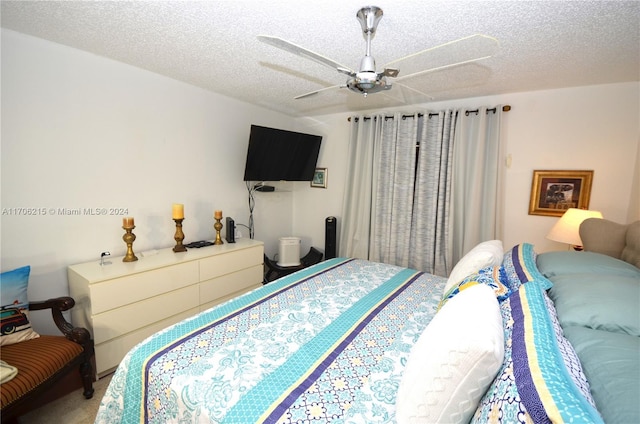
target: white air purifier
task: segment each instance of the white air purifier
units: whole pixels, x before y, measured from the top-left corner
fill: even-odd
[[[280,237],[279,240],[279,253],[278,258],[277,265],[284,267],[297,266],[301,264],[300,259],[300,248],[301,242],[300,238],[296,237]]]

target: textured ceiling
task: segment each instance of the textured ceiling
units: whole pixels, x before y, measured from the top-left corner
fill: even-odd
[[[356,70],[366,46],[356,14],[365,3],[361,0],[326,0],[310,3],[292,0],[238,0],[234,1],[61,1],[2,1],[1,20],[3,27],[87,51],[195,85],[231,97],[295,116],[310,116],[329,113],[382,108],[410,104],[524,91],[640,80],[640,1],[430,1],[426,0],[378,1],[374,3],[385,11],[370,50],[380,71],[386,64],[414,53],[475,34],[484,34],[496,38],[500,46],[490,58],[423,74],[414,78],[401,79],[408,73],[461,59],[487,46],[471,46],[463,42],[420,56],[418,60],[399,62],[400,74],[396,85],[389,91],[364,97],[342,88],[326,90],[316,95],[294,101],[297,95],[345,83],[347,77],[330,68],[258,41],[257,35],[268,35],[282,38]]]

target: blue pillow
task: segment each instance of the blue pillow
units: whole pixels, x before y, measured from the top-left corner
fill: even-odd
[[[580,273],[586,273],[602,275],[616,275],[640,278],[640,269],[624,261],[602,254],[591,252],[562,251],[560,252],[548,252],[538,255],[537,260],[537,265],[543,275],[549,278],[561,275]]]
[[[591,389],[598,408],[606,422],[617,423],[640,423],[640,409],[637,404],[640,397],[640,381],[638,377],[640,344],[640,338],[606,331],[595,330],[588,328],[576,326],[570,326],[565,331],[565,335],[575,348],[579,355],[586,375],[591,383]]]
[[[600,330],[615,332],[640,337],[640,276],[634,277],[619,275],[606,275],[590,273],[562,275],[554,277],[554,287],[548,292],[555,305],[563,328],[574,325]]]
[[[0,307],[0,345],[7,345],[35,338],[40,336],[32,329],[29,319],[29,304],[27,295],[28,283],[30,272],[30,266],[26,266],[0,274],[0,297],[2,305]]]

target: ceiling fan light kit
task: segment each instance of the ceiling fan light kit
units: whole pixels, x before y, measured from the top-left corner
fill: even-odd
[[[260,41],[289,52],[332,68],[343,74],[348,75],[347,84],[327,87],[297,96],[294,99],[303,99],[327,90],[346,88],[365,97],[369,94],[392,89],[392,84],[387,81],[387,77],[396,79],[401,71],[397,68],[386,68],[381,72],[376,72],[375,60],[371,54],[371,41],[374,37],[379,23],[383,15],[383,10],[375,6],[367,6],[362,8],[357,12],[356,17],[360,23],[366,43],[366,49],[365,56],[361,59],[359,68],[357,72],[335,61],[295,44],[277,37],[267,36],[257,36]],[[463,60],[456,61],[445,66],[437,66],[432,69],[424,69],[405,75],[400,79],[405,80],[411,77],[421,75],[433,70],[441,69],[490,57],[492,55],[479,55],[475,52],[470,52],[470,58]],[[406,60],[415,60],[418,56],[431,54],[440,47],[447,47],[455,43],[464,41],[476,37],[472,36],[427,49],[422,51],[391,62],[396,64]],[[397,82],[396,85],[422,95],[426,99],[434,99],[430,96]],[[491,37],[481,36],[494,41],[497,48],[497,41]]]

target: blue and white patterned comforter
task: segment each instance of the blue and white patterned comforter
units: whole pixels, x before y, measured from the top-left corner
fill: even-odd
[[[248,423],[261,422],[284,423],[359,423],[394,422],[395,400],[403,369],[411,348],[435,313],[446,279],[404,268],[360,260],[338,258],[327,261],[283,278],[161,331],[132,349],[119,366],[102,401],[95,423]]]

